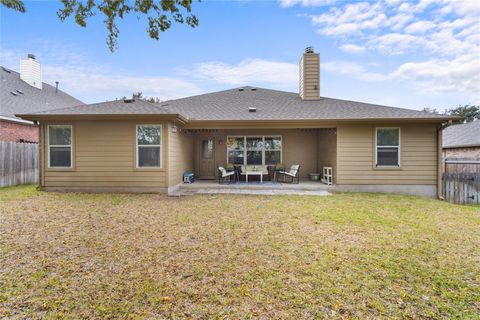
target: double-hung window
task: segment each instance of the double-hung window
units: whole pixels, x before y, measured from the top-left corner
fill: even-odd
[[[376,128],[376,167],[400,167],[400,128]]]
[[[49,168],[72,168],[72,125],[48,125],[48,164]]]
[[[282,162],[281,159],[282,145],[282,141],[281,137],[266,137],[268,136],[264,137],[264,147],[265,151],[264,160],[265,165],[275,165]]]
[[[244,137],[228,137],[227,140],[227,153],[228,163],[231,163],[237,165],[243,165],[244,163]]]
[[[161,158],[162,140],[162,125],[137,125],[136,133],[137,141],[137,168],[160,168],[162,164]]]
[[[262,157],[263,143],[263,138],[261,137],[247,137],[246,139],[247,151],[247,157],[246,157],[248,166],[249,165],[262,165],[263,159],[262,161],[263,155]]]

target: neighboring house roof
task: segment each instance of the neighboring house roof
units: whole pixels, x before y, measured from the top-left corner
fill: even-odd
[[[243,87],[228,90],[162,102],[154,108],[150,106],[144,107],[135,103],[125,103],[121,100],[47,111],[35,114],[34,116],[82,115],[117,114],[158,114],[162,113],[169,114],[178,114],[189,120],[211,121],[266,120],[348,120],[413,119],[440,120],[451,119],[452,117],[407,109],[397,108],[378,105],[323,97],[315,101],[306,101],[301,99],[297,93],[288,92],[252,87]],[[255,112],[249,112],[251,107],[257,108]]]
[[[454,125],[447,127],[443,132],[443,148],[450,148],[471,147],[480,146],[480,119],[469,123]]]
[[[60,90],[56,93],[56,88],[44,82],[41,89],[35,88],[20,79],[20,73],[1,67],[0,70],[0,116],[15,120],[21,120],[15,117],[15,114],[29,114],[41,111],[63,107],[70,107],[83,104],[83,102],[75,98]]]

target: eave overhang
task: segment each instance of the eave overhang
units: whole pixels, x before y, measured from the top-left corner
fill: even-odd
[[[214,128],[220,129],[237,128],[257,128],[261,127],[276,128],[304,128],[327,127],[334,127],[340,124],[355,124],[378,123],[436,123],[440,124],[448,122],[448,121],[458,119],[458,117],[443,117],[439,118],[377,118],[355,119],[299,119],[277,120],[201,120],[189,119],[185,126],[186,129],[191,129]]]
[[[188,119],[179,114],[19,114],[14,116],[16,116],[22,119],[32,121],[67,120],[112,120],[143,119],[147,118],[149,119],[168,120],[177,121],[180,123],[184,124],[188,122]]]
[[[375,118],[353,119],[280,119],[258,120],[206,120],[188,119],[180,114],[20,114],[16,116],[22,119],[30,121],[48,121],[71,120],[123,120],[127,119],[131,120],[148,118],[149,119],[167,120],[176,121],[184,125],[186,129],[191,129],[214,128],[220,129],[237,128],[257,128],[261,127],[274,128],[304,128],[327,127],[334,127],[340,124],[384,123],[434,123],[443,124],[453,120],[458,120],[460,117],[452,116],[429,118]]]

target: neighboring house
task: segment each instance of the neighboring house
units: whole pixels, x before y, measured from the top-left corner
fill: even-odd
[[[33,55],[29,54],[26,59],[22,59],[21,64],[20,73],[1,67],[0,74],[0,141],[27,142],[38,142],[39,134],[39,130],[37,125],[30,121],[23,120],[15,116],[15,114],[30,113],[84,104],[81,101],[76,99],[55,87],[42,82],[41,66]]]
[[[300,164],[302,179],[326,166],[333,167],[335,184],[346,190],[369,191],[386,191],[434,196],[441,181],[441,127],[453,117],[372,104],[320,97],[320,65],[319,54],[307,49],[300,62],[300,94],[253,87],[243,87],[153,104],[142,100],[120,100],[21,115],[23,119],[40,122],[42,156],[41,185],[47,190],[165,192],[175,189],[182,181],[182,172],[193,171],[198,178],[215,178],[218,166],[224,166],[228,163],[261,165],[281,163],[288,167],[294,164]]]
[[[447,127],[443,132],[443,151],[444,159],[465,159],[480,160],[480,121],[478,120],[469,123],[454,125]]]

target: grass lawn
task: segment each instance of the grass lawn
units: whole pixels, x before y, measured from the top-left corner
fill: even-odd
[[[478,319],[480,314],[480,207],[454,205],[431,199],[392,195],[344,193],[328,197],[289,196],[239,196],[231,195],[170,198],[163,195],[62,194],[37,191],[31,186],[0,189],[0,318],[131,318],[260,319],[377,318],[451,318]]]

